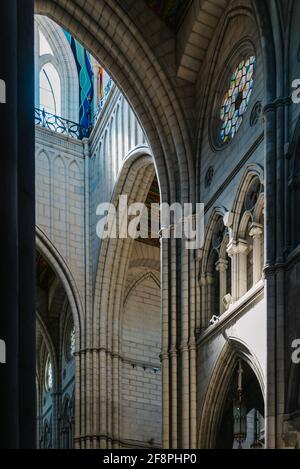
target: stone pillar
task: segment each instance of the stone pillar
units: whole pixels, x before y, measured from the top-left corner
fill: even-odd
[[[219,273],[219,277],[220,281],[219,280],[220,290],[220,307],[219,305],[220,310],[220,314],[222,314],[225,310],[224,304],[223,303],[223,299],[227,293],[227,274],[226,276],[228,266],[228,262],[224,259],[219,259],[217,263],[216,264],[216,269]]]
[[[205,274],[201,274],[200,280],[201,296],[201,315],[200,328],[201,330],[207,327],[208,324],[206,319],[207,311],[207,285],[206,278]]]
[[[209,326],[209,322],[213,315],[214,314],[213,307],[212,289],[213,289],[214,278],[212,274],[211,273],[207,273],[206,277],[207,293],[207,315],[206,319],[207,323],[203,325],[205,326],[203,327],[207,327]]]
[[[243,296],[247,291],[247,262],[248,248],[248,244],[247,242],[243,240],[239,240],[236,246],[237,253],[238,259],[238,275],[237,279],[238,285],[238,296],[239,298]]]
[[[239,298],[238,279],[238,253],[236,247],[236,243],[234,240],[230,240],[230,241],[227,247],[227,252],[232,261],[231,276],[231,281],[232,295],[233,301],[235,301]]]
[[[0,241],[2,249],[0,268],[0,283],[2,312],[0,316],[0,337],[6,344],[6,363],[0,365],[0,448],[30,448],[36,445],[35,431],[36,427],[35,380],[35,315],[34,292],[35,239],[34,166],[34,136],[33,113],[34,106],[33,19],[33,1],[12,0],[12,2],[0,2],[0,45],[1,49],[0,78],[5,94],[1,96],[0,113],[0,134],[1,138],[0,169],[1,178],[0,191],[0,206],[1,220]]]
[[[230,242],[227,248],[227,254],[231,257],[232,261],[232,296],[234,301],[238,300],[241,297],[247,292],[247,263],[248,245],[246,241],[240,239],[237,241],[230,241]]]
[[[261,224],[253,223],[250,228],[249,234],[253,239],[253,284],[255,285],[262,277],[262,268],[263,268],[261,260],[262,258],[262,244],[263,228]]]

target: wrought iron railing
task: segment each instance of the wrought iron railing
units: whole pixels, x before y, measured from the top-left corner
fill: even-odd
[[[111,78],[110,78],[106,85],[104,89],[103,95],[100,101],[99,102],[97,109],[95,110],[94,117],[94,122],[95,124],[100,114],[109,95],[114,83]]]
[[[91,132],[91,128],[85,127],[79,124],[74,122],[52,114],[40,109],[35,108],[35,124],[42,127],[61,134],[69,136],[73,138],[81,140],[84,138],[88,138]]]
[[[103,95],[93,116],[92,115],[92,111],[90,111],[89,121],[92,122],[90,126],[86,127],[74,122],[52,114],[40,109],[35,108],[35,124],[49,130],[81,140],[90,136],[92,129],[100,115],[106,101],[109,95],[113,85],[112,79],[110,79],[105,87]]]

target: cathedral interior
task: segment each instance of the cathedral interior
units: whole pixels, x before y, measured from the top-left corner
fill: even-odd
[[[300,144],[300,109],[294,91],[300,84],[299,0],[56,0],[11,0],[0,5],[0,117],[1,121],[0,198],[2,259],[0,266],[2,309],[0,320],[0,448],[75,449],[300,449]],[[144,204],[149,214],[149,237],[99,237],[99,205],[120,207],[122,196],[126,196],[129,204]],[[198,204],[204,204],[202,246],[187,250],[185,240],[163,234],[174,233],[174,220],[167,226],[158,223],[150,208],[155,204],[188,204],[192,204],[194,216]]]

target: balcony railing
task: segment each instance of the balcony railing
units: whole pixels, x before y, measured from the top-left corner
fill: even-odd
[[[80,124],[74,122],[52,114],[38,108],[35,108],[35,124],[44,128],[76,139],[81,140],[85,138],[89,138],[93,127],[96,123],[100,115],[106,101],[109,95],[113,85],[112,79],[109,80],[104,90],[103,96],[99,103],[93,117],[90,109],[90,115],[89,119],[91,123],[90,127],[85,127]]]
[[[44,128],[61,134],[66,135],[75,139],[81,140],[90,136],[91,129],[74,122],[52,114],[40,109],[35,108],[35,124]]]

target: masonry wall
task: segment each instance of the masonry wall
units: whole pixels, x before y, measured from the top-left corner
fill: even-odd
[[[85,209],[84,190],[84,163],[83,146],[81,142],[38,127],[36,127],[36,223],[53,244],[68,266],[76,282],[83,300],[84,294],[84,213]]]
[[[122,437],[124,444],[129,447],[152,446],[157,447],[161,446],[161,372],[159,356],[161,348],[160,288],[156,281],[147,268],[135,269],[135,280],[132,285],[124,305],[122,328],[122,353],[123,365],[122,369],[121,426]]]

